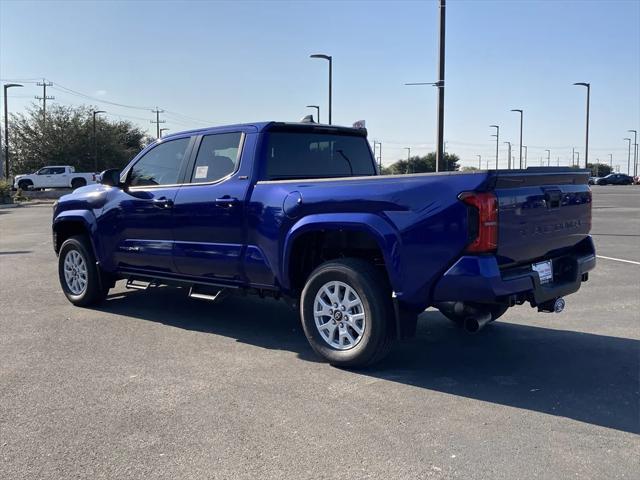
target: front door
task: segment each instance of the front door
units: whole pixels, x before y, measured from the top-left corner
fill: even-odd
[[[108,210],[101,218],[111,231],[100,232],[105,238],[111,238],[105,242],[112,250],[112,257],[107,254],[107,258],[113,258],[117,269],[132,272],[156,272],[171,273],[176,271],[173,259],[173,214],[174,202],[178,193],[192,140],[189,136],[178,139],[163,141],[144,154],[126,173],[126,188],[118,191],[113,201],[109,203]]]
[[[203,136],[198,143],[195,158],[188,168],[185,183],[176,196],[174,210],[175,240],[174,255],[177,271],[181,274],[200,278],[215,282],[232,283],[242,282],[241,258],[244,242],[244,225],[245,199],[249,184],[248,177],[239,167],[246,136],[240,132],[230,132]]]

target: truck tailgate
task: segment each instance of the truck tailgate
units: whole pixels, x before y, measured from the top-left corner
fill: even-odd
[[[530,169],[508,172],[498,172],[494,187],[498,202],[498,245],[497,250],[498,262],[503,266],[532,261],[555,255],[583,240],[589,233],[591,226],[591,193],[588,183],[589,170],[579,170],[571,168],[528,168]]]

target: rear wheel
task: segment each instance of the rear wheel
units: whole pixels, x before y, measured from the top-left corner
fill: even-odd
[[[86,306],[99,303],[106,298],[109,290],[109,284],[103,279],[90,244],[85,236],[72,236],[61,245],[58,262],[59,278],[64,294],[71,303],[78,306]]]
[[[301,313],[303,329],[310,344],[314,351],[334,366],[349,367],[360,367],[370,365],[380,360],[388,353],[392,338],[391,323],[393,316],[391,293],[384,275],[368,262],[358,259],[342,259],[324,263],[311,274],[303,290],[301,300]]]

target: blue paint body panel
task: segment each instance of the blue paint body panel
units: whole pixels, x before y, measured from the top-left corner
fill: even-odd
[[[264,180],[265,139],[273,123],[267,122],[197,130],[166,136],[161,142],[187,137],[192,139],[185,165],[191,165],[200,137],[214,133],[242,132],[243,138],[239,168],[222,181],[206,184],[186,183],[186,168],[178,185],[126,188],[97,185],[85,187],[61,198],[54,210],[54,231],[64,222],[80,222],[90,235],[102,269],[125,276],[137,273],[204,283],[272,289],[294,295],[290,272],[296,261],[293,245],[304,233],[322,231],[359,231],[373,240],[381,252],[390,282],[399,303],[417,310],[441,301],[488,302],[514,294],[543,291],[529,267],[532,262],[547,258],[574,258],[580,275],[594,267],[593,244],[589,238],[591,199],[586,172],[566,169],[529,169],[521,171],[489,171],[305,180]],[[498,248],[494,255],[470,255],[464,252],[470,241],[469,208],[457,198],[461,192],[494,191],[499,203]],[[144,149],[123,171],[123,179],[133,164],[156,144]],[[159,200],[171,200],[172,208],[158,208]],[[363,136],[358,130],[342,129],[348,133]],[[524,269],[522,276],[513,274]]]

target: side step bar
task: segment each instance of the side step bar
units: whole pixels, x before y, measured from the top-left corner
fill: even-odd
[[[229,292],[226,288],[217,289],[213,289],[195,285],[190,287],[188,295],[191,298],[206,300],[214,302],[219,301],[226,297]]]
[[[141,290],[145,290],[152,286],[155,286],[155,283],[152,281],[143,280],[134,278],[130,278],[127,280],[126,287],[128,289]]]

